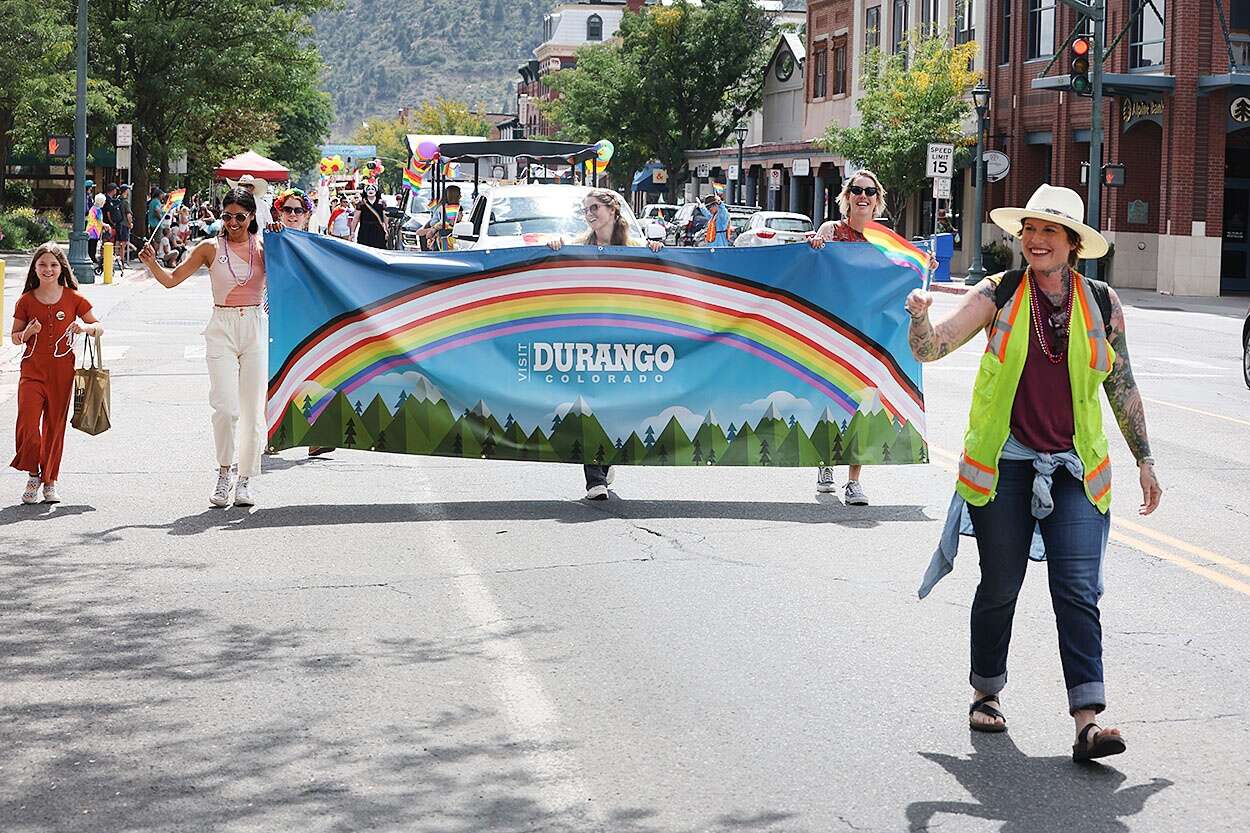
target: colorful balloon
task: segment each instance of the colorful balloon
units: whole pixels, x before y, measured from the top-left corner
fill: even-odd
[[[612,142],[605,139],[601,139],[594,145],[596,152],[596,158],[606,165],[610,161],[614,154],[614,146]]]
[[[420,143],[417,148],[417,157],[423,160],[430,160],[436,158],[439,154],[438,147],[436,143],[430,140],[425,140]]]

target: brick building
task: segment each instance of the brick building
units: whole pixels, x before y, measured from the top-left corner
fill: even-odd
[[[1154,0],[1162,19],[1148,5],[1107,60],[1104,84],[1104,160],[1126,165],[1127,187],[1103,189],[1101,228],[1116,247],[1109,276],[1115,285],[1148,288],[1170,293],[1208,295],[1250,291],[1246,217],[1250,214],[1250,15],[1250,0]],[[1043,181],[1084,192],[1080,167],[1089,157],[1090,100],[1068,93],[1069,56],[1062,55],[1043,80],[1038,77],[1075,23],[1075,13],[1066,6],[1035,0],[998,0],[989,21],[987,82],[992,90],[988,146],[1006,151],[1012,162],[1010,176],[988,187],[987,206],[1022,205]],[[1108,42],[1124,28],[1140,0],[1109,0],[1107,20]],[[1221,4],[1230,28],[1226,38],[1217,3]]]

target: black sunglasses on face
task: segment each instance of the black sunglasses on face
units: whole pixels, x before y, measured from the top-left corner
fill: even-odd
[[[239,223],[243,223],[251,216],[250,212],[241,212],[237,213],[227,212],[223,212],[221,216],[224,222],[232,220]]]
[[[877,188],[871,186],[867,187],[855,186],[853,185],[848,188],[849,192],[855,196],[864,195],[871,197],[876,197],[879,193]]]
[[[281,210],[284,213],[292,213],[298,215],[306,214],[306,209],[302,206],[283,206]]]

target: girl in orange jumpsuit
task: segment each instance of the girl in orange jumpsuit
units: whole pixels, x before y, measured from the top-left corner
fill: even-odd
[[[49,241],[35,250],[22,294],[15,304],[12,341],[24,347],[17,395],[16,454],[10,466],[30,474],[21,502],[29,504],[39,502],[39,489],[43,488],[43,503],[56,503],[60,501],[56,488],[73,385],[75,361],[72,345],[73,336],[80,333],[100,335],[104,330],[92,312],[92,304],[80,293],[65,255],[57,244]]]

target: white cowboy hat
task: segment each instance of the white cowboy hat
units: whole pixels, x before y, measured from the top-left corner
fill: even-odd
[[[251,174],[244,174],[237,180],[231,180],[227,177],[227,183],[232,189],[247,185],[253,185],[253,195],[258,198],[262,198],[267,195],[268,187],[268,183],[266,180],[257,178]]]
[[[1034,218],[1058,224],[1077,232],[1081,241],[1081,257],[1091,259],[1102,257],[1109,249],[1108,243],[1098,231],[1082,222],[1085,212],[1084,202],[1078,193],[1071,189],[1043,184],[1031,196],[1025,208],[998,207],[990,212],[991,220],[1010,235],[1020,238],[1025,218]]]

